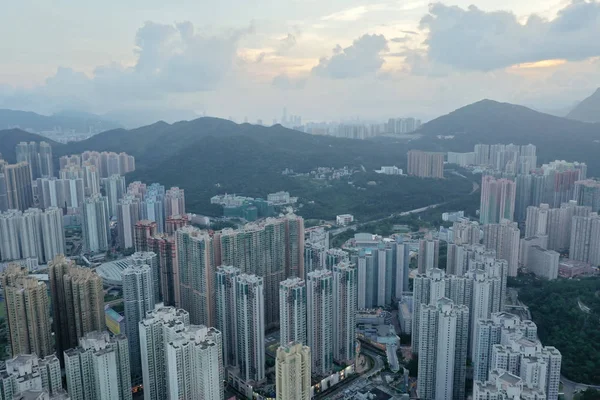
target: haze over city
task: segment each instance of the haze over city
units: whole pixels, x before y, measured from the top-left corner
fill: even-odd
[[[3,0],[0,15],[0,400],[600,400],[600,5],[600,0],[500,0],[427,2],[423,0],[221,0],[102,0]]]
[[[426,0],[392,1],[336,0],[324,2],[308,0],[204,1],[78,1],[11,0],[3,2],[0,24],[2,62],[0,66],[0,108],[23,109],[46,114],[66,110],[106,113],[124,111],[146,115],[172,120],[192,118],[196,115],[233,116],[237,121],[280,118],[282,106],[310,121],[347,118],[384,119],[393,116],[413,116],[427,120],[483,98],[526,105],[538,109],[561,113],[593,91],[600,80],[600,41],[588,39],[600,36],[600,3],[593,1],[473,1],[459,0],[429,4]]]

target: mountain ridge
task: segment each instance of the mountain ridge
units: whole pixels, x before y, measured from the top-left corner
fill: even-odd
[[[417,131],[422,137],[411,142],[412,146],[434,151],[447,151],[464,152],[473,151],[475,144],[515,143],[521,145],[532,143],[537,146],[538,164],[558,159],[587,162],[590,174],[600,175],[600,161],[597,156],[600,151],[600,123],[588,123],[542,113],[523,106],[489,100],[483,100],[468,105],[426,123]]]
[[[574,109],[569,112],[566,117],[570,119],[585,122],[589,122],[596,123],[600,122],[600,88],[597,88],[594,93],[576,105]]]
[[[0,129],[9,129],[18,127],[24,130],[32,130],[36,132],[50,131],[58,127],[62,128],[62,130],[73,130],[80,133],[88,132],[91,127],[99,131],[120,127],[119,123],[110,120],[97,115],[87,113],[68,111],[61,112],[48,116],[29,111],[6,109],[0,109]]]

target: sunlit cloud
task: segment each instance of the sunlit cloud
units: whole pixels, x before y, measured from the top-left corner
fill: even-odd
[[[374,4],[366,6],[360,6],[348,9],[325,16],[320,19],[326,21],[355,21],[360,19],[369,12],[382,10],[386,8],[386,4]]]
[[[523,63],[512,66],[511,68],[516,69],[533,69],[546,68],[550,68],[565,64],[568,62],[564,59],[550,59],[548,60],[544,60],[535,62]]]

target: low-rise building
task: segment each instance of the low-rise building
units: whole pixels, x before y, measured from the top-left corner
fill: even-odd
[[[345,226],[351,224],[353,221],[354,223],[354,216],[350,214],[343,214],[341,215],[337,215],[336,218],[336,224],[340,226]]]

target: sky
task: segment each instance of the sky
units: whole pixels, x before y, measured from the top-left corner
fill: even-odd
[[[360,119],[371,120],[413,116],[430,119],[484,98],[526,105],[542,110],[559,112],[591,94],[600,83],[600,0],[450,0],[435,4],[424,0],[113,0],[3,0],[0,28],[0,107],[34,111],[47,114],[67,109],[105,114],[139,113],[149,119],[166,119],[193,114],[270,121],[281,118],[283,108],[307,121]]]

